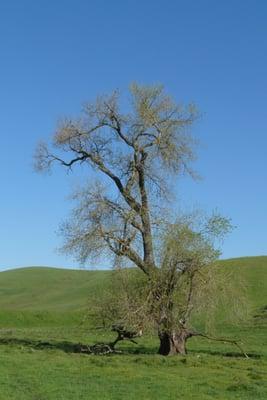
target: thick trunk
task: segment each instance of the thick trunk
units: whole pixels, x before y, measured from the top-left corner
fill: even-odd
[[[164,331],[159,333],[160,345],[158,353],[165,356],[170,355],[176,355],[178,354],[185,355],[187,351],[186,350],[186,343],[187,339],[191,337],[192,335],[189,331],[185,329],[182,329],[176,332],[172,332]]]

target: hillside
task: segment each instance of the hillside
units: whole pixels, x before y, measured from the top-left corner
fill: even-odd
[[[110,271],[97,271],[75,270],[40,267],[31,267],[4,271],[0,273],[0,324],[5,327],[33,326],[76,325],[81,321],[88,305],[88,298],[94,298],[97,294],[105,285],[105,281],[109,277]]]
[[[104,290],[105,284],[109,278],[111,271],[100,271],[74,270],[39,267],[31,267],[4,271],[0,273],[0,323],[9,325],[18,324],[23,324],[23,321],[28,320],[27,324],[32,323],[35,318],[37,324],[45,320],[50,319],[57,320],[59,315],[66,320],[67,314],[70,320],[75,319],[85,310],[88,305],[88,298],[93,299],[99,291]],[[248,293],[252,307],[255,311],[263,307],[267,304],[266,296],[267,290],[267,256],[260,257],[250,257],[224,260],[220,262],[227,268],[233,268],[236,272],[237,276],[241,276],[248,288]]]
[[[110,272],[108,271],[97,271],[75,270],[62,269],[43,267],[31,267],[4,271],[0,273],[0,309],[15,310],[29,310],[64,311],[79,310],[85,307],[89,293],[96,294],[98,290],[104,286],[104,283]]]

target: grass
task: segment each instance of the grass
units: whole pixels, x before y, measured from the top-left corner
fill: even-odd
[[[31,351],[26,348],[6,348],[1,357],[0,377],[1,391],[0,399],[92,399],[224,399],[264,399],[266,394],[264,386],[264,374],[262,362],[252,360],[248,362],[243,360],[223,358],[219,356],[204,355],[200,357],[192,354],[185,359],[164,358],[159,356],[129,355],[105,357],[87,356],[72,354],[68,356],[60,351]]]
[[[156,355],[158,341],[150,337],[140,338],[138,346],[125,342],[119,347],[124,353],[108,356],[90,356],[74,352],[76,343],[92,343],[110,340],[111,336],[102,333],[87,323],[81,323],[85,312],[91,301],[104,288],[109,276],[108,271],[77,271],[43,268],[29,268],[0,272],[0,388],[0,400],[26,400],[94,399],[99,400],[112,399],[183,399],[187,400],[230,399],[267,399],[266,305],[267,281],[267,257],[224,260],[225,268],[232,268],[246,280],[251,306],[251,317],[238,329],[225,324],[222,328],[222,334],[231,337],[238,337],[244,342],[243,346],[250,355],[249,361],[241,356],[237,350],[228,344],[212,342],[199,338],[192,339],[189,344],[189,353],[187,357],[164,357]]]

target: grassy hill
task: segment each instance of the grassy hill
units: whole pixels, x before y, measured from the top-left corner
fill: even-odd
[[[89,293],[96,294],[98,290],[104,286],[104,282],[108,277],[110,271],[97,271],[75,270],[62,269],[42,267],[31,267],[4,271],[0,273],[0,308],[11,310],[40,310],[63,311],[80,310],[85,306]]]
[[[0,324],[5,324],[10,326],[34,323],[38,324],[50,321],[61,323],[68,323],[77,321],[100,291],[105,290],[105,283],[109,278],[111,271],[102,271],[74,270],[40,267],[31,267],[0,272]],[[227,268],[234,269],[236,276],[240,276],[244,281],[248,288],[249,299],[255,312],[265,306],[267,302],[265,298],[267,291],[267,256],[260,257],[250,257],[224,260],[220,262]]]
[[[267,256],[260,256],[256,257],[247,257],[231,259],[221,261],[226,268],[230,268],[237,271],[235,272],[242,278],[247,287],[248,291],[248,295],[251,302],[255,309],[259,307],[265,306],[267,303]]]
[[[108,277],[111,271],[97,271],[75,270],[62,269],[42,267],[31,267],[4,271],[0,273],[0,324],[11,327],[16,326],[42,325],[49,324],[67,325],[79,322],[88,306],[88,299],[97,296],[98,291],[105,287],[105,281]]]
[[[0,400],[89,400],[118,400],[122,399],[159,400],[227,400],[265,400],[267,396],[267,343],[266,339],[267,287],[267,257],[249,257],[222,261],[223,267],[233,269],[237,279],[241,278],[247,284],[249,300],[251,304],[251,315],[243,325],[235,328],[230,325],[220,324],[219,335],[240,339],[250,358],[246,359],[230,344],[194,338],[189,342],[189,354],[185,357],[163,357],[156,354],[158,343],[157,339],[146,336],[138,340],[138,346],[127,342],[122,344],[123,353],[106,357],[81,354],[76,354],[73,349],[77,343],[94,343],[98,341],[109,341],[111,336],[96,329],[91,324],[81,324],[87,308],[98,294],[105,289],[105,285],[110,276],[111,271],[100,271],[70,270],[32,267],[0,272]]]

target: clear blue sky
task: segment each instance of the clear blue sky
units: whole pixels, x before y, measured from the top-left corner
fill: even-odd
[[[193,131],[202,143],[195,167],[203,177],[202,182],[177,181],[177,192],[186,209],[197,206],[210,210],[215,208],[232,219],[237,228],[223,245],[223,258],[267,254],[267,22],[267,2],[263,0],[228,0],[224,1],[204,0],[131,0],[63,0],[48,1],[40,0],[5,0],[0,2],[0,118],[1,140],[0,172],[1,192],[0,223],[0,268],[34,265],[65,266],[76,267],[75,261],[57,254],[55,250],[61,242],[55,231],[71,207],[67,197],[77,178],[76,174],[66,176],[59,170],[51,176],[36,175],[32,169],[32,156],[37,141],[52,134],[57,120],[61,115],[76,114],[84,101],[93,99],[97,94],[110,91],[115,88],[126,90],[132,80],[142,83],[163,83],[168,91],[179,101],[195,101],[203,115]]]

